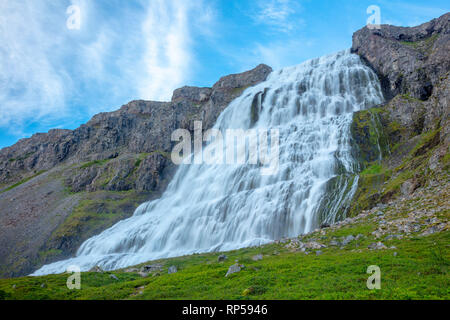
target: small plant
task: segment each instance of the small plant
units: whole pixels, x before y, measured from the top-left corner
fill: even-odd
[[[448,267],[450,263],[449,262],[443,254],[441,246],[437,246],[431,250],[430,253],[431,261],[433,268],[437,270],[438,272],[439,273],[446,274],[447,272]]]

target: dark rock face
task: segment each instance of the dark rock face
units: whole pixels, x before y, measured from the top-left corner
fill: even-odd
[[[441,17],[416,27],[410,28],[383,25],[380,30],[371,30],[365,27],[354,34],[352,51],[360,55],[379,75],[387,99],[391,99],[398,94],[410,94],[414,98],[425,100],[433,94],[433,89],[444,75],[448,72],[450,64],[450,12]]]
[[[425,131],[432,130],[442,126],[445,140],[448,135],[449,108],[448,103],[450,99],[449,89],[450,55],[450,12],[438,18],[417,27],[409,28],[383,25],[380,30],[371,30],[364,28],[354,33],[352,50],[371,66],[380,77],[387,100],[383,114],[384,123],[397,126],[399,130],[394,130],[398,136],[396,142],[413,137]]]
[[[109,227],[119,220],[129,217],[140,203],[159,197],[177,169],[169,157],[172,149],[171,133],[177,129],[193,130],[195,121],[202,121],[204,130],[211,128],[220,114],[232,100],[241,95],[244,89],[264,81],[273,69],[265,65],[259,65],[255,69],[239,74],[230,75],[222,78],[211,88],[186,87],[175,90],[172,102],[133,101],[113,112],[97,114],[87,123],[74,130],[51,130],[47,133],[36,134],[0,151],[0,277],[21,276],[32,272],[43,264],[69,257],[74,254],[83,241]]]

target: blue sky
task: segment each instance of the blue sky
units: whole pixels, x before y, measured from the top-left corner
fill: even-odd
[[[414,1],[380,0],[238,0],[20,0],[0,0],[0,148],[13,144],[19,139],[54,128],[74,129],[99,112],[111,111],[132,100],[140,99],[169,101],[173,90],[184,85],[210,86],[222,76],[251,69],[260,63],[265,63],[276,69],[351,47],[352,33],[364,26],[369,16],[366,11],[370,5],[378,5],[381,11],[381,23],[408,26],[418,25],[450,11],[449,0],[418,0]],[[66,12],[70,5],[76,5],[80,10],[80,29],[69,29],[66,21],[72,16]]]

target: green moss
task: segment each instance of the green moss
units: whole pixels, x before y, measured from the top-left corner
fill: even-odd
[[[389,140],[381,121],[380,117],[385,112],[384,109],[378,108],[374,108],[357,112],[354,114],[351,128],[351,132],[353,139],[355,142],[355,152],[359,161],[363,167],[376,160],[379,160],[390,154],[390,145]]]
[[[148,194],[133,191],[123,192],[100,191],[93,193],[86,193],[84,198],[73,211],[71,215],[53,232],[45,248],[56,249],[64,248],[65,243],[69,243],[71,247],[77,247],[72,244],[79,243],[101,231],[110,227],[115,223],[131,216],[137,206],[147,200]]]
[[[424,154],[439,144],[440,140],[440,133],[442,129],[443,128],[439,128],[439,129],[422,134],[420,142],[416,145],[416,146],[411,152],[409,158],[411,158],[419,156]]]
[[[408,180],[414,177],[414,173],[410,171],[405,171],[400,174],[394,178],[388,181],[384,188],[384,189],[383,193],[392,195],[398,193],[402,184]]]
[[[383,168],[381,164],[377,163],[378,164],[374,164],[365,169],[361,174],[362,175],[377,175],[381,173]]]
[[[241,87],[232,89],[232,95],[236,96],[237,95],[241,95],[246,89],[250,87],[251,86],[243,86],[245,87]]]
[[[410,93],[405,93],[407,94],[402,94],[401,97],[402,98],[405,100],[409,101],[410,102],[418,102],[422,103],[424,102],[419,99],[415,98],[410,95]]]
[[[448,171],[450,167],[450,155],[448,152],[442,159],[441,161],[443,165],[444,170]]]
[[[37,152],[29,152],[17,158],[12,158],[8,160],[9,162],[22,161],[27,159],[32,156],[32,155],[36,153]]]
[[[172,153],[161,150],[155,150],[155,151],[148,153],[142,153],[138,156],[138,160],[142,160],[141,161],[147,158],[152,155],[158,154],[162,156],[167,159],[171,159],[171,154]]]
[[[27,178],[23,179],[20,181],[12,185],[1,191],[0,190],[0,194],[11,190],[29,181],[42,174],[46,172],[45,170],[42,170]]]
[[[56,249],[48,249],[50,250],[40,251],[39,254],[39,258],[45,261],[47,259],[53,256],[57,256],[63,253],[61,252],[63,251]]]
[[[368,167],[365,171],[360,174],[358,183],[358,187],[349,210],[349,215],[354,216],[358,215],[362,210],[370,209],[377,204],[382,200],[383,192],[383,187],[385,182],[390,179],[392,172],[383,167],[379,164],[375,164]]]
[[[318,224],[326,223],[331,224],[342,220],[347,216],[352,200],[353,195],[352,192],[355,181],[356,175],[350,175],[347,173],[342,173],[328,181],[326,185],[326,191],[324,196],[322,199],[316,214],[318,218]]]
[[[135,165],[134,163],[135,168],[139,168],[142,161],[142,159],[138,159],[135,161]]]
[[[94,166],[102,166],[111,160],[112,159],[105,159],[103,160],[96,160],[85,163],[79,167],[82,169],[85,169]]]
[[[434,44],[439,37],[439,34],[435,34],[425,39],[413,42],[411,41],[403,41],[399,42],[403,45],[404,45],[408,46],[423,53],[430,53]]]

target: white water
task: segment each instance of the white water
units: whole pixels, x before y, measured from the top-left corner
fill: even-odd
[[[266,82],[248,89],[238,98],[232,102],[219,118],[215,127],[222,130],[229,128],[248,128],[280,129],[280,162],[278,174],[263,177],[257,165],[184,165],[179,168],[173,180],[161,199],[140,205],[132,217],[118,223],[109,229],[86,241],[80,248],[75,258],[46,265],[33,274],[38,275],[64,272],[69,265],[76,265],[85,271],[96,265],[108,270],[117,269],[160,258],[178,256],[201,252],[223,251],[267,243],[283,237],[293,237],[318,227],[318,211],[324,196],[326,183],[337,175],[337,171],[352,174],[355,166],[350,151],[350,127],[353,112],[381,103],[382,99],[381,89],[376,76],[370,69],[362,64],[359,57],[345,51],[271,73]],[[337,193],[331,204],[333,213],[343,200],[351,197],[357,182],[355,178],[349,194]],[[258,121],[252,124],[251,109],[252,102],[257,93],[261,96],[258,106]],[[263,100],[261,93],[267,90]]]

